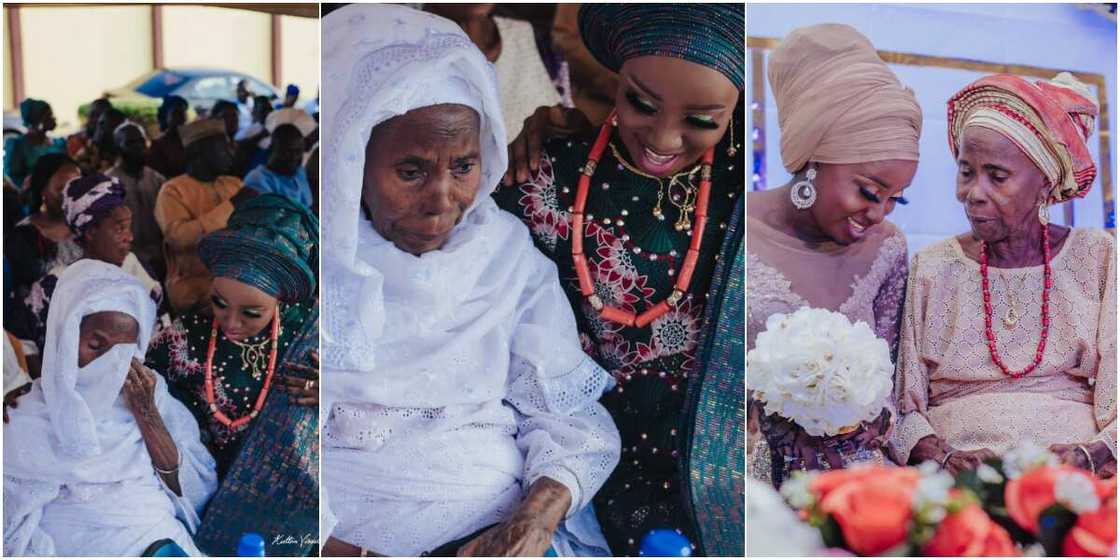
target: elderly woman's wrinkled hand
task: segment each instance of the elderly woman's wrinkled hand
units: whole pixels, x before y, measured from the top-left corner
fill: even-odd
[[[511,518],[489,529],[459,549],[457,556],[501,557],[512,556],[542,557],[550,547],[553,535],[564,517],[571,504],[571,495],[566,486],[547,477],[541,477],[533,483],[525,499]]]
[[[319,357],[317,351],[311,351],[309,354],[312,366],[290,362],[284,364],[285,370],[299,375],[284,375],[280,377],[281,386],[282,390],[289,394],[290,403],[308,407],[317,407],[319,403]]]
[[[327,537],[327,539],[320,551],[320,555],[324,557],[359,557],[363,556],[372,557],[384,556],[370,551],[365,551],[360,547],[333,537]]]
[[[1049,447],[1050,451],[1056,455],[1061,463],[1097,473],[1103,476],[1114,476],[1116,471],[1116,459],[1106,444],[1100,441],[1095,441],[1090,443],[1080,444],[1054,444]]]
[[[993,451],[984,447],[983,449],[968,451],[953,451],[943,465],[943,469],[954,476],[960,473],[978,468],[981,463],[988,460],[998,459],[998,455]]]
[[[502,186],[510,186],[530,181],[538,170],[542,144],[551,137],[576,135],[591,130],[593,126],[584,114],[577,109],[555,105],[538,107],[534,113],[525,119],[521,132],[509,145],[509,163],[507,171],[502,181]]]
[[[121,391],[127,406],[135,418],[140,421],[157,411],[155,400],[155,391],[156,383],[155,374],[135,358],[130,362],[130,367]]]
[[[27,383],[27,384],[12,390],[5,395],[3,401],[3,422],[8,423],[10,419],[8,412],[9,407],[13,409],[18,408],[18,399],[25,394],[31,391],[32,383]]]

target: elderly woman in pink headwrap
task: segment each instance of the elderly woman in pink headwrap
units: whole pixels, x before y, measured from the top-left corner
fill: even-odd
[[[1103,230],[1065,227],[1049,223],[1049,207],[1086,195],[1097,173],[1086,143],[1098,111],[1086,87],[1064,72],[1051,81],[1032,82],[1010,75],[987,76],[963,88],[948,103],[949,144],[958,166],[956,191],[972,230],[923,249],[913,258],[895,386],[901,417],[889,444],[899,462],[912,464],[932,459],[953,473],[973,467],[1021,442],[1030,441],[1054,451],[1063,462],[1107,475],[1116,473],[1116,250],[1113,238]]]
[[[884,218],[899,204],[906,204],[903,193],[915,176],[922,114],[912,92],[903,86],[864,36],[847,25],[825,24],[793,30],[770,55],[768,73],[778,110],[783,164],[793,176],[786,184],[748,195],[747,272],[747,346],[751,350],[771,314],[792,312],[806,306],[840,312],[853,321],[866,322],[895,352],[907,274],[907,250],[904,235]],[[882,452],[893,416],[887,405],[878,419],[841,436],[811,437],[798,425],[778,415],[766,415],[755,399],[748,400],[752,448],[749,468],[753,477],[779,485],[791,470],[841,468],[857,462],[885,462]]]

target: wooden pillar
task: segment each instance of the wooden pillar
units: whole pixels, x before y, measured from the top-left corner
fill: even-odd
[[[26,96],[25,88],[23,66],[22,39],[19,7],[5,7],[9,34],[12,78],[13,86],[13,104],[17,106]]]
[[[283,88],[282,79],[282,43],[281,16],[273,14],[271,18],[271,79],[273,84],[279,88]]]
[[[162,21],[162,5],[153,5],[151,9],[151,38],[152,52],[153,68],[158,69],[164,67]]]

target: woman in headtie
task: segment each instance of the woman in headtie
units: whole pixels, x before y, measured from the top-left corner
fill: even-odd
[[[956,194],[971,225],[971,231],[927,247],[913,257],[896,383],[899,412],[902,416],[890,444],[901,464],[935,460],[952,473],[968,469],[1025,441],[1049,448],[1065,463],[1109,476],[1116,472],[1116,252],[1114,239],[1104,230],[1065,227],[1049,223],[1049,208],[1087,195],[1097,172],[1087,145],[1098,110],[1087,87],[1065,72],[1050,81],[1030,81],[1011,75],[991,75],[966,86],[948,101],[949,146],[957,162]]]
[[[550,548],[560,555],[604,555],[609,551],[588,504],[618,461],[618,432],[598,400],[611,379],[580,347],[575,321],[551,263],[533,247],[527,230],[517,219],[500,210],[489,195],[506,171],[506,139],[495,74],[485,57],[455,23],[431,14],[390,5],[349,5],[324,17],[324,126],[325,130],[323,204],[325,246],[323,299],[326,319],[323,340],[325,388],[323,530],[323,555],[543,556]]]
[[[56,128],[56,123],[51,106],[45,101],[28,97],[20,103],[20,115],[28,132],[6,140],[4,150],[4,172],[19,188],[23,188],[25,178],[30,175],[40,157],[49,153],[66,154],[65,139],[50,139],[46,134]]]
[[[211,555],[234,555],[241,532],[292,536],[291,542],[266,543],[269,556],[306,556],[315,544],[302,536],[318,534],[318,380],[317,369],[318,319],[317,284],[319,222],[305,207],[278,195],[262,195],[238,205],[225,228],[205,236],[200,244],[199,255],[214,279],[210,294],[213,316],[194,313],[182,315],[155,337],[148,355],[148,366],[165,374],[172,396],[184,403],[201,425],[203,441],[214,455],[221,484],[195,539],[201,549]]]
[[[61,276],[49,315],[42,375],[16,408],[9,409],[10,421],[4,427],[4,554],[10,556],[138,556],[168,539],[193,556],[201,554],[191,541],[202,510],[216,487],[214,461],[200,441],[197,423],[183,405],[168,395],[165,381],[140,363],[155,321],[155,307],[145,287],[117,266],[86,258],[70,266]]]
[[[131,211],[126,202],[124,187],[118,179],[98,174],[93,174],[71,180],[64,188],[62,206],[69,227],[82,251],[82,258],[94,259],[118,266],[139,280],[148,290],[158,309],[163,300],[162,287],[152,277],[132,252]],[[32,285],[27,296],[16,310],[16,321],[21,323],[17,335],[43,345],[50,302],[58,281],[68,264],[59,263]]]
[[[619,385],[602,399],[622,434],[622,461],[595,499],[597,513],[615,555],[637,555],[643,537],[652,529],[679,530],[696,548],[696,554],[742,556],[743,448],[742,279],[744,155],[739,151],[744,75],[744,6],[727,4],[584,4],[579,13],[580,31],[589,50],[604,66],[620,74],[613,114],[602,127],[585,134],[554,138],[544,144],[535,175],[529,182],[496,193],[499,205],[525,221],[538,248],[557,264],[560,280],[577,319],[583,348],[614,376]]]
[[[769,56],[768,76],[778,109],[783,165],[793,175],[786,184],[748,195],[747,243],[748,309],[747,346],[752,349],[768,318],[775,313],[791,313],[804,306],[841,312],[853,322],[863,321],[896,352],[907,272],[907,252],[904,234],[884,218],[900,203],[916,172],[922,115],[913,93],[902,85],[865,37],[848,25],[822,24],[793,30]],[[882,447],[892,422],[888,401],[878,419],[841,436],[811,437],[800,426],[777,415],[765,415],[758,400],[748,400],[750,431],[759,430],[750,458],[752,477],[772,482],[777,488],[792,470],[839,468],[858,462],[884,462]]]

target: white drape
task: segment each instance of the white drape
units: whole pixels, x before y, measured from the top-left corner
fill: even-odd
[[[49,311],[41,377],[11,413],[11,422],[4,426],[4,551],[6,555],[138,555],[154,541],[169,537],[189,552],[197,552],[189,535],[198,524],[198,514],[216,487],[215,462],[200,441],[197,423],[186,408],[168,395],[165,381],[157,376],[156,405],[182,459],[178,475],[183,496],[174,495],[156,474],[138,426],[119,395],[132,357],[142,360],[155,318],[155,308],[146,288],[121,268],[95,260],[82,260],[70,265],[60,278]],[[141,327],[136,344],[120,344],[84,367],[78,367],[79,328],[83,317],[102,311],[118,311],[134,317]]]

